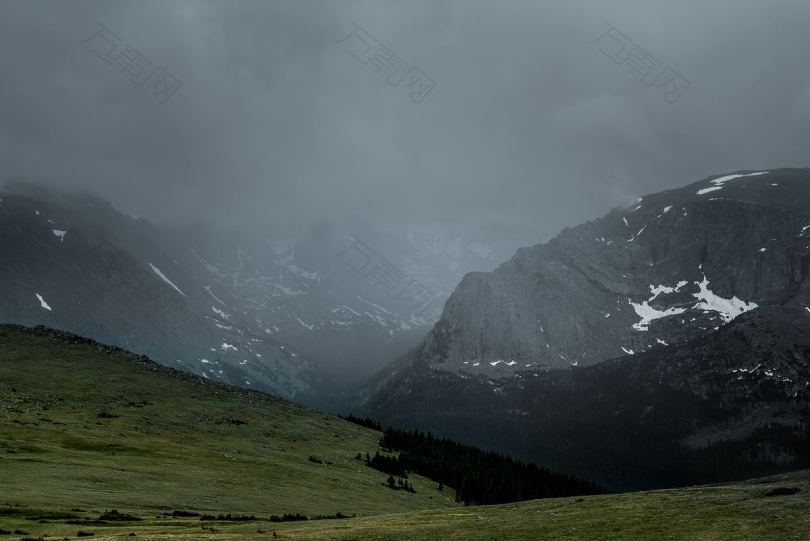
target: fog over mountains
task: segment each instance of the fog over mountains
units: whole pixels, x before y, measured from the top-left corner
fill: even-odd
[[[3,255],[0,314],[6,322],[55,326],[149,355],[159,361],[242,386],[251,386],[306,400],[371,375],[418,343],[439,317],[442,305],[467,268],[490,269],[506,256],[504,240],[495,231],[479,237],[440,235],[417,231],[380,231],[360,222],[325,225],[294,241],[267,238],[258,232],[236,233],[205,225],[185,228],[160,226],[122,214],[100,198],[63,192],[33,185],[11,183],[1,195],[0,214]]]
[[[188,381],[250,397],[253,389],[334,414],[355,414],[368,442],[381,427],[431,432],[402,438],[445,449],[429,490],[442,491],[449,470],[458,493],[482,493],[499,483],[491,473],[455,471],[447,454],[469,452],[465,467],[484,455],[507,470],[515,458],[614,492],[746,479],[810,466],[810,70],[804,67],[809,43],[810,1],[780,0],[774,3],[522,0],[410,0],[241,0],[237,3],[196,0],[5,0],[0,3],[0,303],[0,323],[56,329],[6,329],[8,343],[55,335],[106,352],[93,340],[146,356]],[[400,456],[375,457],[376,446],[326,460],[297,439],[295,424],[321,417],[305,415],[290,423],[275,452],[299,451],[306,467],[371,468],[392,478],[373,486],[410,494]],[[40,423],[40,403],[25,410],[11,386],[0,382],[0,413],[14,408],[19,423]],[[204,430],[236,429],[252,421],[228,417]],[[15,350],[5,357],[7,375],[30,355]],[[429,470],[431,458],[423,455],[401,459]],[[92,408],[114,393],[100,383]],[[434,435],[484,450],[465,450]],[[318,512],[324,520],[349,508]],[[503,493],[536,495],[503,485]],[[256,440],[257,457],[270,443]],[[251,437],[269,434],[251,425]]]
[[[778,5],[686,2],[664,8],[639,0],[618,3],[514,0],[507,9],[488,1],[438,2],[419,0],[405,3],[370,0],[275,2],[244,0],[237,10],[225,3],[190,0],[138,3],[113,0],[37,0],[6,0],[0,7],[0,81],[0,177],[92,191],[124,212],[160,223],[217,223],[239,230],[262,230],[280,238],[295,238],[318,223],[356,216],[378,228],[461,233],[499,226],[518,228],[511,248],[533,245],[644,194],[670,189],[712,174],[769,167],[805,167],[810,115],[810,73],[795,67],[810,44],[806,28],[810,7],[804,0],[779,0]],[[358,41],[337,42],[353,31],[354,23],[407,64],[429,75],[436,87],[417,105],[404,88],[391,86],[382,72],[356,59]],[[639,69],[612,57],[620,45],[603,36],[609,23],[625,37],[628,54],[638,47],[649,54],[646,65],[673,68],[691,84],[675,103],[669,103]],[[91,39],[102,27],[112,34],[101,36],[172,74],[182,84],[166,103],[158,103],[150,86],[133,84],[133,64],[104,57],[112,45]]]
[[[810,465],[806,432],[810,391],[810,281],[810,169],[771,169],[715,175],[668,191],[646,195],[595,220],[567,229],[547,242],[524,248],[491,271],[505,243],[496,238],[444,237],[418,232],[378,232],[360,223],[325,226],[296,241],[282,241],[203,227],[184,228],[160,226],[124,215],[99,198],[24,184],[10,184],[0,197],[0,243],[5,257],[0,272],[0,318],[6,322],[64,329],[149,355],[162,363],[234,385],[262,390],[337,411],[354,411],[397,426],[430,430],[619,488],[640,488],[739,478]],[[397,258],[386,258],[375,246],[390,248]]]

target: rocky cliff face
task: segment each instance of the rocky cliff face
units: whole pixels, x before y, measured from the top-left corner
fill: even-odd
[[[590,367],[540,372],[523,371],[505,379],[453,373],[417,365],[402,367],[379,388],[362,412],[388,424],[438,433],[597,481],[616,490],[635,489],[694,484],[737,479],[810,466],[810,313],[800,307],[771,307],[748,312],[717,331],[685,343],[607,361]]]
[[[493,272],[468,274],[445,305],[444,314],[422,345],[380,376],[355,410],[392,424],[436,432],[589,478],[618,489],[699,483],[810,465],[810,440],[806,432],[810,414],[810,170],[744,172],[707,179],[679,189],[643,197],[631,207],[565,231],[547,244],[526,248]]]
[[[711,332],[745,312],[764,305],[804,302],[803,286],[807,279],[810,236],[810,173],[806,170],[779,170],[767,172],[745,172],[697,182],[683,188],[640,198],[635,205],[565,231],[548,243],[519,250],[516,256],[493,272],[468,274],[447,302],[443,314],[419,353],[419,359],[447,371],[504,375],[530,369],[592,365],[614,357],[687,341],[702,333]]]

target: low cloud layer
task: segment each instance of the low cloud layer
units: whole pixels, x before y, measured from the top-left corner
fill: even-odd
[[[634,197],[731,170],[807,166],[810,143],[810,69],[804,60],[810,47],[810,3],[801,0],[760,3],[682,1],[677,3],[569,1],[352,1],[274,0],[223,2],[210,0],[72,1],[6,0],[0,4],[0,79],[0,175],[95,191],[128,212],[158,220],[209,221],[289,235],[320,222],[354,216],[385,226],[453,228],[494,223],[537,230],[538,240],[564,227],[596,216]],[[391,85],[386,69],[416,67],[436,84],[417,104],[408,87]],[[668,66],[690,85],[672,104],[654,75]],[[155,93],[165,81],[133,73],[148,62],[181,84],[165,102]],[[385,65],[357,57],[360,36],[373,45],[375,54],[395,53]],[[95,36],[103,25],[126,58],[108,55]]]

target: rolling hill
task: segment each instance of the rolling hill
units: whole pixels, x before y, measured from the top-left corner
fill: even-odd
[[[58,331],[0,325],[0,503],[12,503],[26,509],[115,509],[151,514],[189,509],[216,514],[223,513],[332,515],[336,513],[366,515],[455,505],[452,490],[438,491],[434,482],[412,475],[415,494],[384,487],[386,476],[355,459],[356,453],[377,450],[380,433],[256,391],[244,390],[159,365],[145,358]]]
[[[385,475],[355,459],[357,452],[377,449],[380,433],[259,392],[237,388],[153,363],[149,359],[70,334],[43,328],[0,326],[0,539],[92,539],[193,540],[204,539],[407,540],[462,539],[490,540],[595,539],[801,539],[809,527],[810,473],[806,471],[732,485],[610,495],[546,499],[505,505],[462,507],[454,502],[454,491],[416,475],[409,476],[416,492],[393,490],[385,486]],[[288,520],[305,514],[310,520]]]

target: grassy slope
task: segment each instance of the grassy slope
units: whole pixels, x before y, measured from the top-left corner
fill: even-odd
[[[721,486],[578,498],[540,500],[500,506],[453,508],[339,520],[312,521],[301,523],[205,523],[192,519],[150,518],[142,522],[123,524],[116,527],[81,527],[95,534],[93,538],[100,541],[127,538],[130,532],[136,533],[139,540],[170,540],[175,541],[264,539],[389,541],[394,540],[422,541],[447,540],[514,541],[637,540],[726,540],[730,541],[807,540],[810,527],[810,472],[801,472],[756,482]],[[54,522],[43,524],[26,521],[20,516],[0,516],[0,528],[22,528],[34,535],[46,533],[55,538],[75,537],[80,527]],[[791,496],[763,497],[773,487],[798,487],[802,491]],[[216,532],[201,529],[201,525],[216,527]]]
[[[338,512],[362,515],[454,505],[452,491],[439,492],[433,482],[415,477],[416,495],[383,487],[385,476],[354,459],[356,453],[376,450],[380,434],[279,399],[211,383],[194,376],[182,376],[151,363],[133,362],[132,357],[84,344],[67,344],[61,340],[0,326],[0,504],[7,502],[35,508],[54,509],[77,507],[94,509],[117,508],[140,512],[186,508],[214,512],[267,515],[284,513],[331,514]],[[332,464],[315,464],[308,459],[312,455]],[[116,418],[99,418],[101,411],[120,416]],[[246,421],[235,425],[228,420]]]
[[[810,540],[810,473],[806,471],[754,483],[590,497],[540,500],[508,505],[437,510],[350,520],[341,531],[326,523],[293,524],[277,529],[282,538],[304,540],[360,540],[377,541],[397,539],[416,541],[459,539],[495,541],[663,540],[727,540],[731,541]],[[762,497],[775,486],[803,488],[798,494],[778,497]],[[242,527],[246,538],[260,538],[253,529]],[[221,533],[236,533],[238,529],[224,530]]]
[[[75,538],[79,530],[92,531],[96,540],[128,538],[131,531],[141,540],[272,539],[274,531],[282,539],[315,540],[471,539],[484,540],[674,539],[717,540],[808,539],[810,524],[810,471],[736,485],[592,497],[546,500],[491,507],[453,507],[451,491],[438,492],[430,481],[415,478],[417,494],[395,492],[380,485],[385,477],[351,458],[360,450],[373,450],[379,434],[280,400],[171,374],[168,370],[123,360],[123,356],[0,327],[0,530],[23,530],[34,537]],[[351,520],[310,521],[305,523],[202,523],[197,519],[172,519],[160,514],[177,508],[260,515],[286,512],[367,514]],[[142,517],[143,521],[115,525],[75,526],[47,513],[65,513],[76,506],[80,517],[95,518],[104,510],[115,507]],[[802,488],[795,496],[763,497],[764,493],[776,486]],[[334,464],[318,465],[307,460],[312,454]],[[101,410],[121,416],[113,419],[96,417]],[[234,425],[226,419],[246,420],[246,425]],[[212,524],[218,531],[202,530]]]

